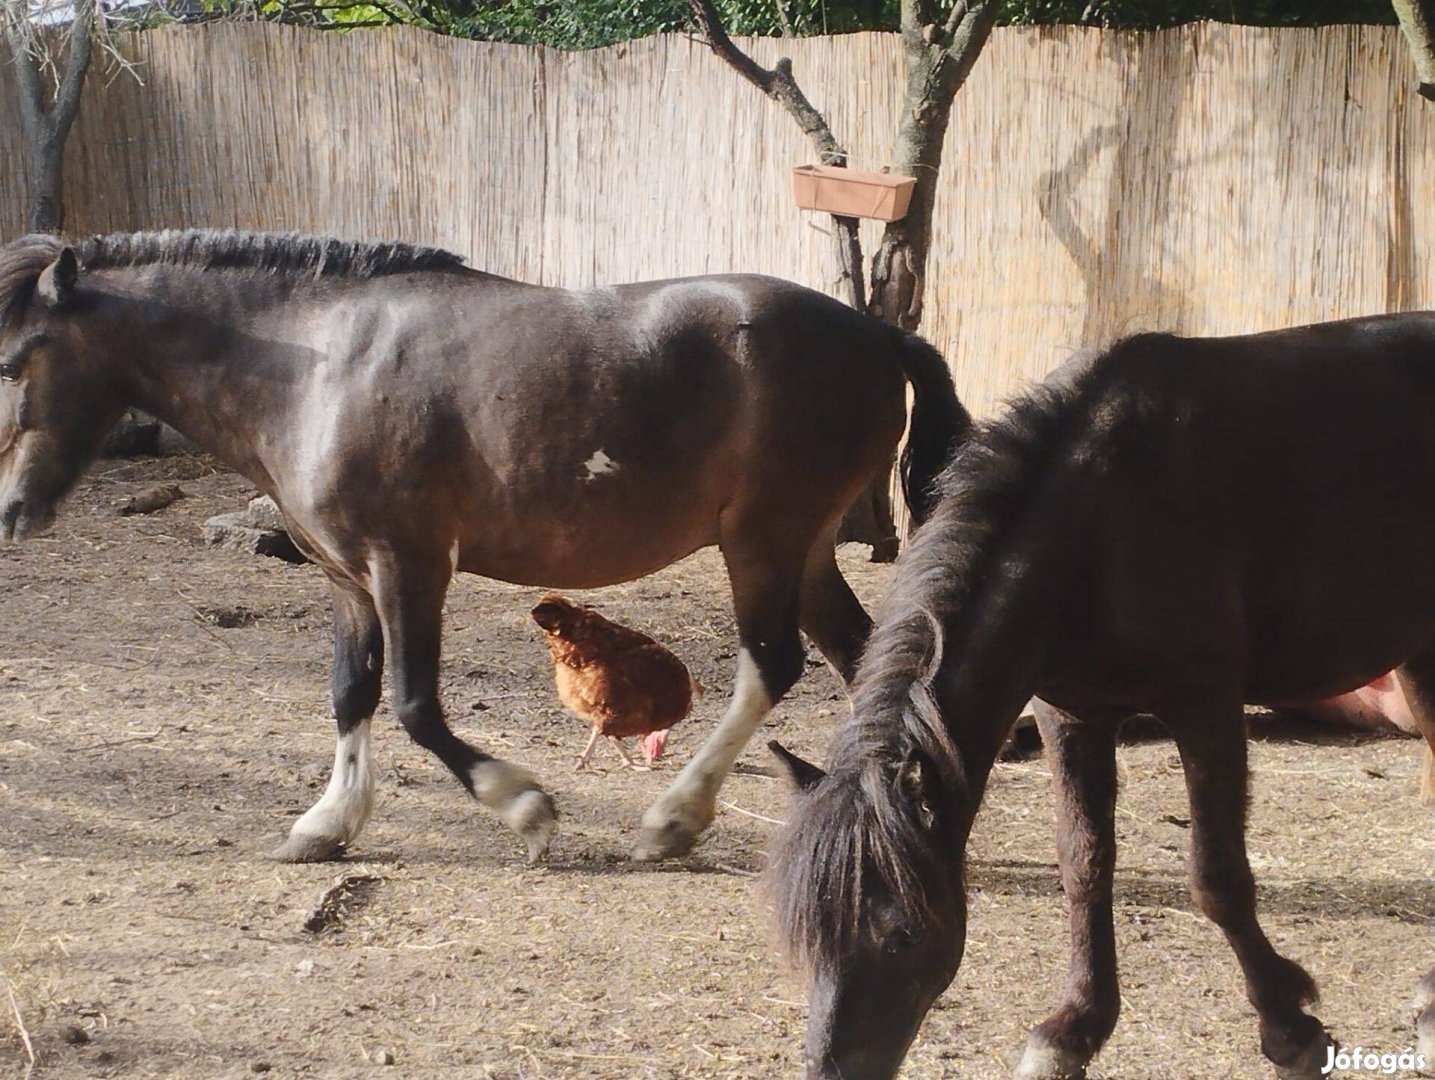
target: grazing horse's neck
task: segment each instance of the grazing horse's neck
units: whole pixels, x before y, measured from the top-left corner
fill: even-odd
[[[942,738],[955,758],[961,780],[961,799],[968,829],[982,798],[986,782],[1014,723],[1040,683],[1050,646],[1061,630],[1064,611],[1081,571],[1084,546],[1080,541],[1083,510],[1054,485],[1037,494],[1006,526],[986,535],[978,545],[961,543],[958,534],[965,521],[938,518],[919,534],[909,579],[930,582],[928,596],[915,589],[905,602],[935,614],[941,627],[932,647],[940,650],[940,662],[929,682],[910,685],[908,710],[928,713],[927,724],[941,724]],[[949,574],[924,574],[922,564],[942,561],[944,549],[957,553]],[[948,544],[941,535],[944,525],[952,532]]]
[[[1036,692],[1073,563],[1058,548],[1028,561],[982,593],[963,636],[949,648],[933,684],[933,691],[961,765],[971,814],[975,814],[996,761],[1021,711]]]

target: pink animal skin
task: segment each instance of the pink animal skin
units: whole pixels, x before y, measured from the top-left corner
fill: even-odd
[[[1418,736],[1424,734],[1394,673],[1390,671],[1357,690],[1312,704],[1291,708],[1286,711],[1328,723],[1359,729],[1377,731],[1398,731]],[[1435,804],[1435,740],[1430,740],[1424,750],[1421,787],[1421,800],[1428,805]]]
[[[1366,730],[1381,731],[1397,730],[1413,735],[1420,735],[1419,728],[1394,673],[1390,672],[1354,691],[1316,703],[1289,710],[1324,722]]]

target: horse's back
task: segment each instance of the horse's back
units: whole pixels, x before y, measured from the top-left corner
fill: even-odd
[[[1090,382],[1088,454],[1101,476],[1086,503],[1101,536],[1101,577],[1112,589],[1108,620],[1134,627],[1159,621],[1191,628],[1191,641],[1174,632],[1160,641],[1164,650],[1245,649],[1259,661],[1252,674],[1251,700],[1273,700],[1317,677],[1332,680],[1320,693],[1357,686],[1435,640],[1435,410],[1435,316],[1422,313],[1347,321],[1238,337],[1210,338],[1140,335],[1085,363],[1078,376]],[[1221,643],[1193,640],[1224,624]]]
[[[389,284],[390,309],[353,333],[347,380],[326,380],[324,406],[367,430],[336,442],[352,455],[347,473],[383,476],[396,486],[438,487],[460,530],[460,568],[515,581],[576,588],[643,576],[718,538],[723,509],[760,503],[774,527],[812,528],[836,516],[885,461],[900,434],[906,411],[899,339],[893,330],[819,293],[779,279],[742,275],[679,279],[587,290],[560,290],[448,274],[442,281]]]

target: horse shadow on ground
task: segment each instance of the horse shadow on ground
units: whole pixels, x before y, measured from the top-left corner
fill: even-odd
[[[1377,917],[1411,925],[1435,926],[1435,879],[1314,877],[1308,875],[1271,881],[1257,873],[1258,907],[1262,915],[1318,917],[1323,920]],[[973,894],[1013,898],[1062,894],[1056,864],[1026,860],[973,861],[969,866],[968,884]],[[1119,906],[1175,910],[1198,915],[1185,874],[1137,867],[1126,869],[1117,867],[1115,883],[1116,900]]]

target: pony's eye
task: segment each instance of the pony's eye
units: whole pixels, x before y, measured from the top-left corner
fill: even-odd
[[[20,379],[21,370],[19,364],[8,363],[0,364],[0,381],[9,382],[16,382]]]
[[[903,934],[888,938],[883,945],[883,951],[890,956],[903,953],[914,947],[915,942],[910,936]]]

